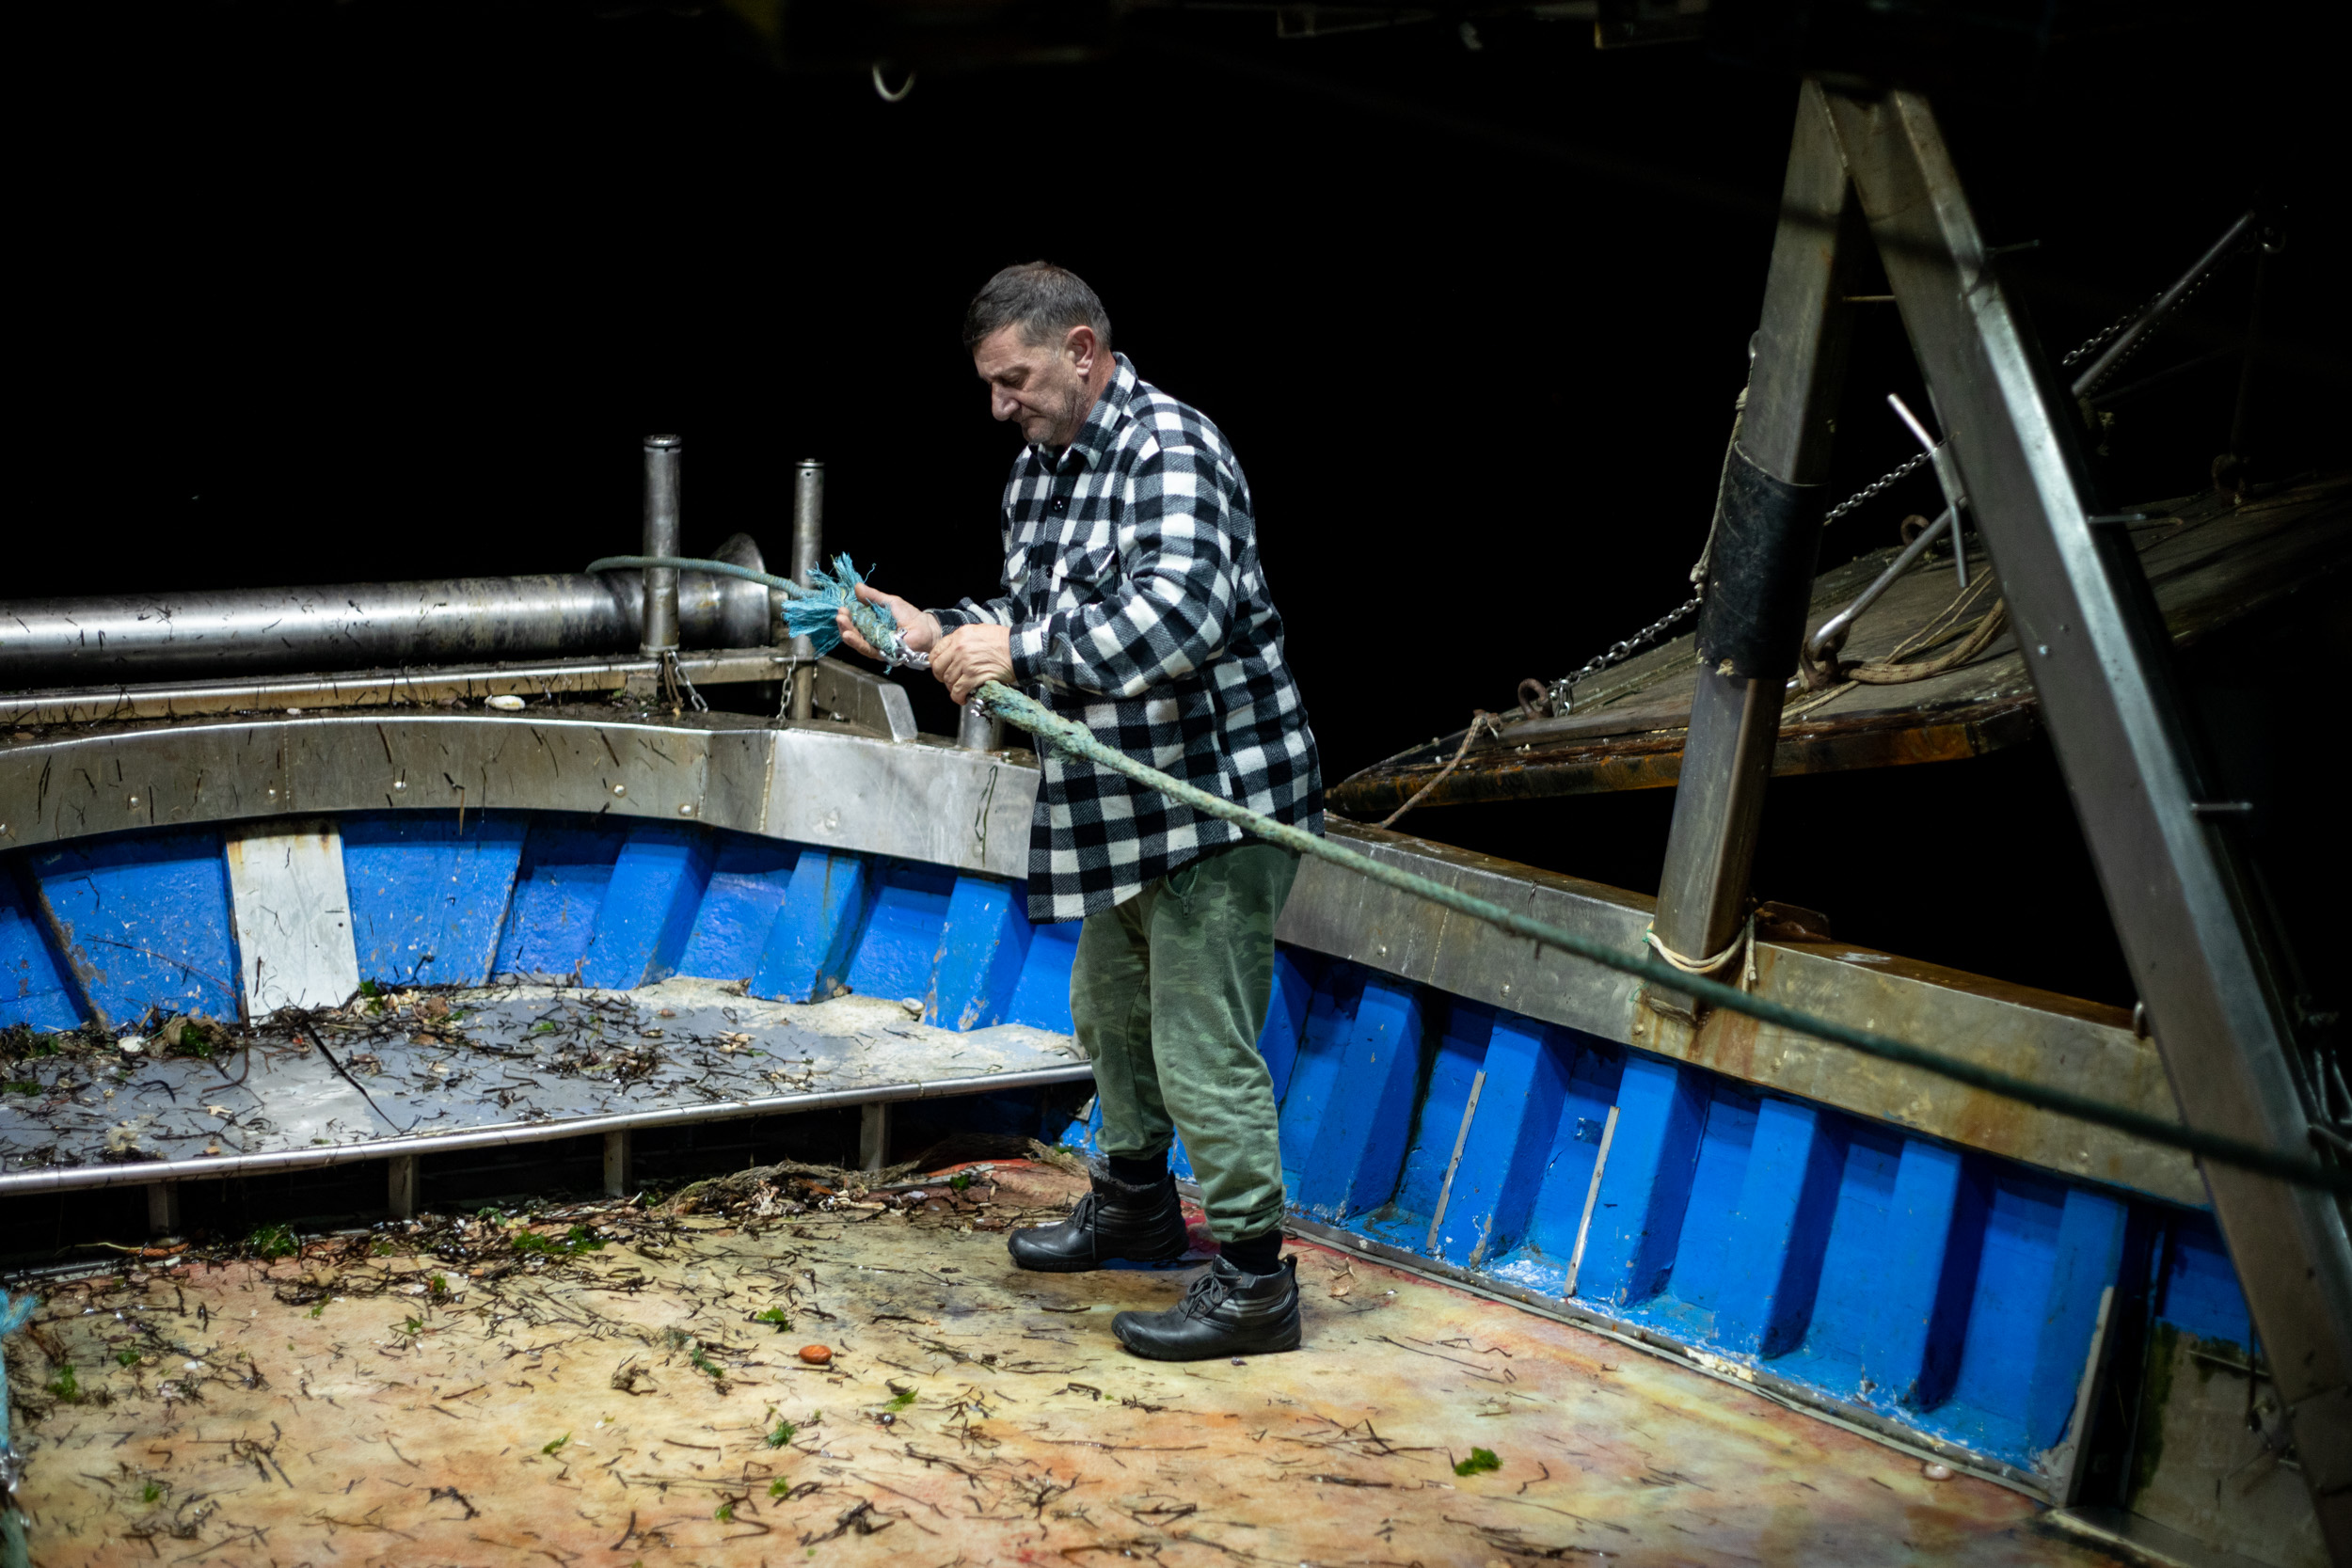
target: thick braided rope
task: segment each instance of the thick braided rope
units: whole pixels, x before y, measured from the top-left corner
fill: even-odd
[[[1206,816],[1232,823],[1258,836],[1576,957],[1769,1023],[2153,1143],[2301,1185],[2338,1194],[2352,1194],[2352,1171],[2172,1122],[2142,1112],[2041,1084],[1794,1008],[1697,974],[1686,974],[1645,953],[1624,954],[1604,942],[1541,921],[1393,866],[1178,781],[1099,742],[1088,730],[1000,683],[988,682],[977,692],[989,709],[1064,754],[1104,768],[1155,789]]]

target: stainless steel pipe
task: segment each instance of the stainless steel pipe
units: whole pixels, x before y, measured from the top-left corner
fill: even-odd
[[[1002,749],[1003,721],[988,709],[978,697],[964,704],[960,715],[958,743],[963,750],[985,752]]]
[[[626,653],[642,647],[644,593],[634,574],[578,574],[108,595],[0,602],[0,689],[114,684],[279,673],[351,670]],[[678,624],[686,646],[763,647],[771,641],[768,590],[756,584],[698,572],[678,573]],[[762,554],[749,535],[738,534],[721,546],[712,558],[764,571]]]
[[[642,554],[650,557],[675,557],[681,554],[680,492],[682,439],[675,435],[648,436],[644,441],[644,507]],[[649,657],[675,652],[679,645],[677,572],[674,567],[644,567],[641,654]]]
[[[795,476],[791,579],[804,590],[813,587],[809,573],[822,563],[824,466],[819,460],[806,459],[798,462]],[[798,721],[813,718],[814,664],[817,657],[813,641],[803,637],[792,639],[791,653],[796,661],[789,701],[789,716]]]

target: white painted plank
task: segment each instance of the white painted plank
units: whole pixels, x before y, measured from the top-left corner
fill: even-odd
[[[247,1017],[257,1019],[283,1006],[333,1006],[343,1003],[359,985],[340,833],[331,822],[313,821],[230,831],[227,838],[227,855]]]

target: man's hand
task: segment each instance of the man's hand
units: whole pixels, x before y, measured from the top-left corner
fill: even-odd
[[[964,705],[980,685],[991,680],[1009,683],[1014,675],[1009,652],[1009,628],[1000,625],[975,623],[962,626],[940,639],[932,651],[931,672],[947,687],[956,704]]]
[[[936,618],[901,598],[878,592],[863,582],[855,590],[860,598],[889,612],[906,647],[913,652],[926,652],[940,641],[941,629]],[[836,612],[836,625],[845,644],[861,655],[882,661],[883,657],[854,628],[847,608]]]

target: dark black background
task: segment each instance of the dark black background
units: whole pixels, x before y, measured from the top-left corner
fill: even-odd
[[[922,603],[992,587],[996,495],[1017,438],[993,422],[956,335],[962,303],[997,265],[1044,255],[1090,278],[1142,374],[1220,422],[1249,472],[1270,578],[1333,779],[1581,661],[1686,595],[1762,285],[1797,85],[1788,72],[1698,44],[1597,53],[1588,24],[1485,20],[1470,50],[1454,22],[1281,43],[1265,15],[1149,15],[1084,62],[924,72],[906,103],[881,103],[861,71],[782,72],[725,9],[365,4],[112,12],[35,65],[55,95],[17,186],[25,474],[3,597],[568,569],[636,543],[642,434],[685,435],[689,552],[740,528],[787,556],[791,460],[828,461],[830,540]],[[2342,462],[2347,257],[2328,223],[2343,168],[2311,38],[2258,10],[2042,50],[1999,80],[1942,82],[1939,105],[1994,242],[2041,241],[2010,267],[2055,355],[2168,281],[2259,193],[2293,203],[2252,445],[2275,474]],[[2112,1001],[2131,995],[2057,768],[2043,744],[1972,763],[1774,784],[1756,891],[1827,911],[1843,937]],[[1671,798],[1655,793],[1424,813],[1415,830],[1604,881],[1654,888]],[[2233,359],[2124,407],[2103,470],[2117,503],[2199,489],[2228,436]],[[1891,308],[1861,331],[1832,483],[1843,494],[1911,450],[1881,400],[1918,386]],[[2241,262],[2140,365],[2151,370],[2226,341],[2244,323],[2251,268]],[[1832,531],[1824,563],[1879,545],[1933,492],[1924,476]],[[929,687],[917,711],[937,731],[951,713]]]

